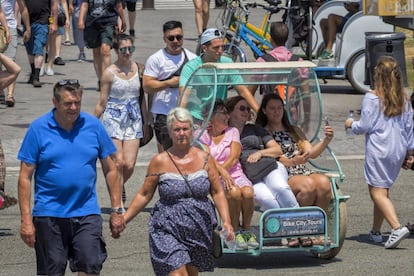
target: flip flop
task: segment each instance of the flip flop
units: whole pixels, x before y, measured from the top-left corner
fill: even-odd
[[[299,239],[295,238],[293,238],[289,240],[287,246],[293,248],[298,247],[300,246],[300,242]]]
[[[8,107],[14,107],[15,103],[15,100],[13,96],[8,95],[7,98],[6,102],[5,102]]]

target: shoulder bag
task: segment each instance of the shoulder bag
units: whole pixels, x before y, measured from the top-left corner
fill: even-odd
[[[151,96],[148,96],[148,100],[147,100],[143,87],[143,83],[142,79],[145,65],[137,62],[140,83],[139,96],[139,102],[141,114],[142,124],[142,128],[143,136],[140,140],[140,147],[142,147],[149,143],[152,139],[154,135],[153,127],[153,123],[151,120],[151,118],[149,110],[149,106],[151,102]]]

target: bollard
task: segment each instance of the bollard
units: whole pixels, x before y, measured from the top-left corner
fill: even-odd
[[[142,0],[143,2],[142,1],[142,6],[141,10],[152,10],[156,9],[154,7],[154,0]]]

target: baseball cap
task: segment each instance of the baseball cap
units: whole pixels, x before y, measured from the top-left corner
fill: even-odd
[[[221,33],[218,29],[214,28],[208,28],[210,29],[206,29],[202,34],[200,38],[200,44],[203,45],[208,42],[212,40],[217,38],[221,38],[223,37]]]

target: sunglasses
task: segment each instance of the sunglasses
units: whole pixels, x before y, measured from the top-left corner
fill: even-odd
[[[125,47],[119,48],[120,53],[125,54],[126,54],[127,50],[128,50],[131,55],[135,50],[135,46],[128,46],[130,47]]]
[[[175,35],[171,35],[166,37],[168,41],[172,42],[176,39],[177,41],[181,41],[183,39],[183,35],[177,35],[173,36]]]
[[[72,86],[78,86],[80,85],[78,80],[76,79],[62,79],[57,82],[55,86],[58,87],[69,85]]]
[[[250,110],[250,107],[242,105],[239,107],[240,112],[241,111],[244,112],[245,111],[250,112],[251,108]]]

